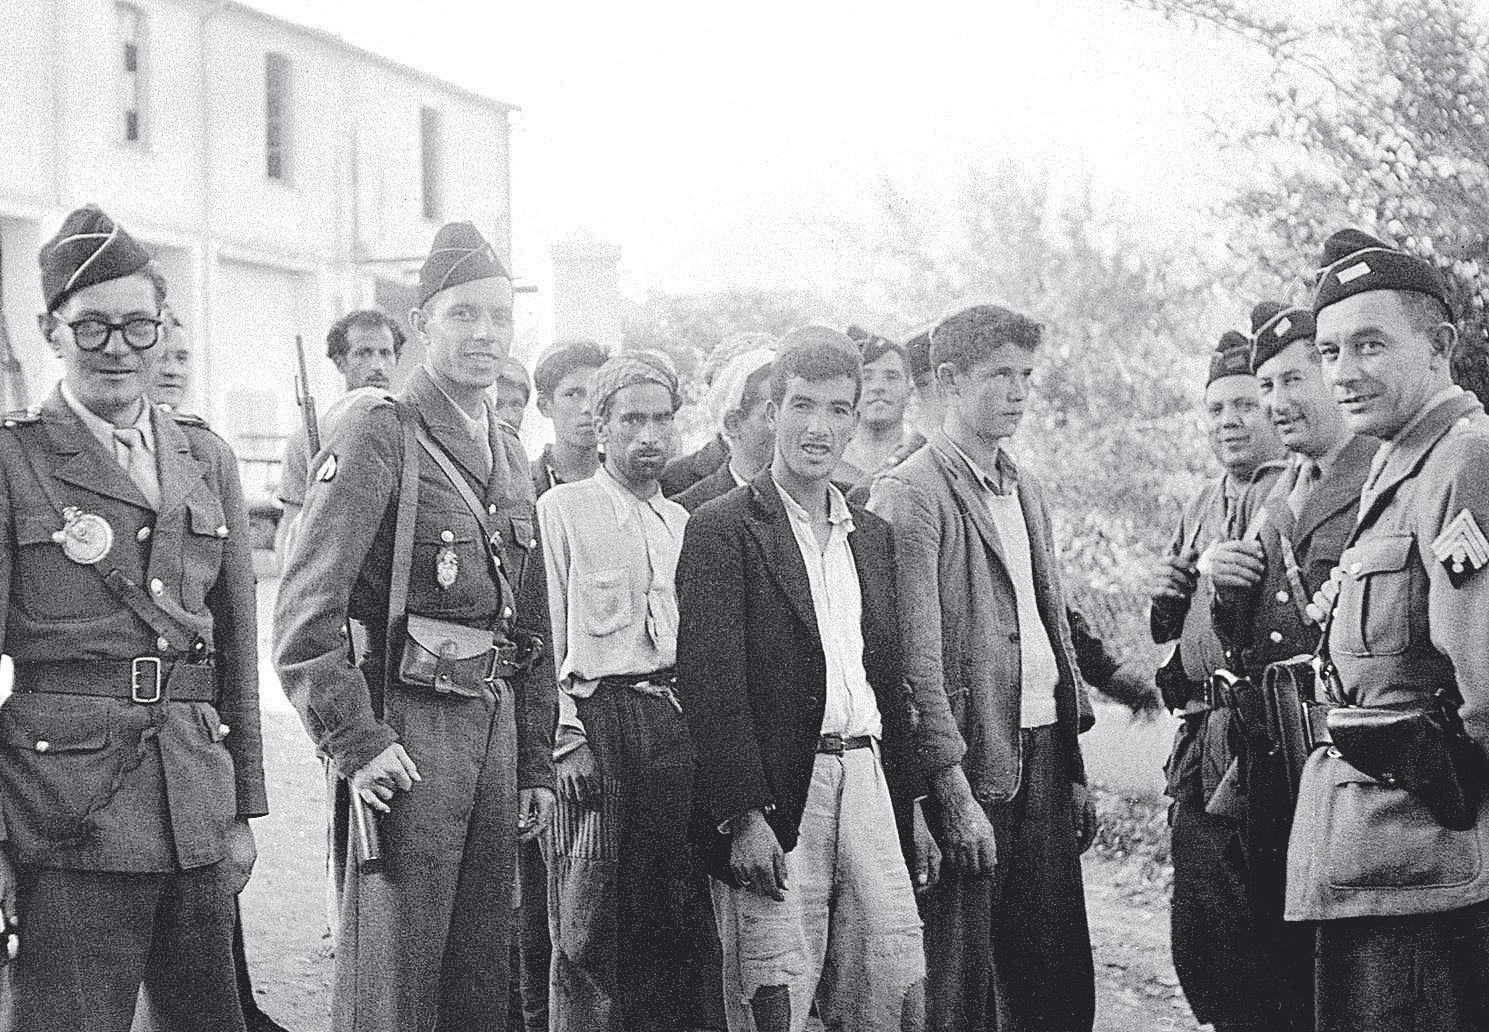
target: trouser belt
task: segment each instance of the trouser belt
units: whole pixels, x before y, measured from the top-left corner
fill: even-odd
[[[216,668],[209,662],[189,662],[142,655],[131,660],[88,660],[49,662],[22,662],[16,664],[15,681],[16,691],[115,698],[146,705],[167,701],[216,703],[217,697]]]
[[[837,733],[826,733],[819,736],[816,752],[821,754],[842,755],[845,751],[871,747],[874,738],[870,735],[852,736],[846,737]]]
[[[619,689],[632,691],[649,697],[664,699],[680,714],[683,710],[676,695],[677,673],[673,666],[660,670],[647,673],[602,676],[598,681],[599,688],[611,690]]]

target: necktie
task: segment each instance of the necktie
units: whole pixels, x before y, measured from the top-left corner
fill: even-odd
[[[153,509],[159,509],[160,495],[157,476],[152,458],[145,446],[142,430],[137,427],[115,427],[112,432],[116,443],[116,458],[139,489]]]
[[[1287,497],[1287,503],[1296,518],[1301,512],[1322,474],[1321,470],[1317,462],[1310,458],[1301,458],[1296,468],[1294,484]]]

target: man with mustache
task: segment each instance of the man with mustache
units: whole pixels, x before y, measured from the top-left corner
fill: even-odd
[[[1164,703],[1185,715],[1167,765],[1175,875],[1171,915],[1173,959],[1181,984],[1198,1021],[1223,1021],[1237,1005],[1229,972],[1231,942],[1247,942],[1246,893],[1226,852],[1237,848],[1238,828],[1230,818],[1211,814],[1207,808],[1229,768],[1230,711],[1212,706],[1204,691],[1209,674],[1225,665],[1224,652],[1212,623],[1212,583],[1208,558],[1215,543],[1229,539],[1246,489],[1265,492],[1280,474],[1279,443],[1260,404],[1258,382],[1251,369],[1250,342],[1244,335],[1228,330],[1211,357],[1204,397],[1203,416],[1211,449],[1224,470],[1186,508],[1168,550],[1149,580],[1150,624],[1154,643],[1175,643],[1158,675]]]
[[[1489,552],[1489,420],[1478,400],[1450,382],[1450,359],[1458,339],[1448,292],[1434,266],[1354,229],[1329,237],[1313,302],[1322,374],[1351,432],[1381,439],[1337,570],[1313,604],[1325,620],[1326,691],[1333,747],[1312,751],[1304,768],[1288,852],[1285,917],[1315,923],[1318,1032],[1395,1032],[1489,1028],[1489,810],[1484,751],[1489,738]],[[1354,739],[1345,733],[1351,719],[1373,714],[1393,720],[1425,709],[1457,728],[1468,806],[1443,808],[1421,779],[1421,766],[1444,760],[1445,742],[1428,736],[1407,752],[1389,738]]]
[[[322,444],[332,436],[339,421],[350,409],[367,407],[390,390],[392,373],[400,357],[407,336],[397,321],[380,309],[361,309],[340,317],[329,329],[326,340],[326,353],[343,377],[347,394],[319,413]],[[309,465],[312,459],[303,426],[297,426],[286,441],[277,496],[283,510],[276,531],[275,550],[282,564],[286,561],[304,502]]]
[[[512,340],[512,283],[496,252],[471,223],[444,225],[420,271],[419,304],[408,317],[427,356],[400,394],[349,413],[317,457],[306,493],[301,545],[291,549],[275,610],[275,668],[317,749],[366,805],[379,813],[381,870],[362,870],[353,841],[335,860],[342,868],[332,1003],[334,1032],[398,1032],[439,1028],[492,1032],[506,1029],[516,844],[544,832],[553,807],[552,741],[556,708],[544,574],[526,458],[513,428],[494,416],[488,391],[500,373]],[[349,619],[359,622],[368,642],[357,668],[348,663],[343,629]]]
[[[905,674],[920,712],[926,742],[920,748],[940,829],[943,872],[920,900],[927,947],[927,1027],[944,1032],[1090,1030],[1094,1017],[1094,976],[1079,857],[1095,836],[1095,820],[1077,737],[1094,719],[1077,669],[1048,512],[1036,476],[1012,460],[1005,447],[1024,415],[1043,331],[1039,323],[996,304],[975,303],[953,309],[931,332],[931,357],[946,406],[944,423],[920,450],[875,481],[870,505],[893,529]]]
[[[267,813],[261,753],[254,583],[247,521],[235,455],[200,419],[152,406],[145,394],[162,335],[165,285],[146,251],[104,212],[91,205],[71,212],[40,255],[45,310],[38,325],[65,372],[56,390],[35,411],[7,414],[0,432],[0,647],[15,660],[14,691],[0,710],[0,905],[9,970],[0,1007],[8,1029],[127,1032],[143,981],[164,1032],[242,1032],[245,1026],[232,960],[234,904],[257,856],[248,821]]]
[[[554,952],[549,1006],[552,1027],[603,1032],[665,1032],[684,1028],[687,958],[697,955],[684,919],[691,864],[685,835],[691,804],[692,746],[675,691],[678,608],[674,579],[688,511],[662,496],[658,481],[667,463],[680,396],[676,374],[663,357],[646,352],[618,354],[598,367],[588,385],[597,442],[604,451],[604,463],[589,479],[553,486],[539,501],[561,702],[555,753],[559,778],[558,812],[549,859],[549,907]]]
[[[1266,665],[1315,651],[1320,625],[1306,609],[1312,594],[1326,582],[1355,523],[1361,490],[1379,441],[1350,433],[1321,375],[1312,311],[1265,301],[1253,308],[1251,368],[1258,380],[1261,404],[1289,455],[1288,468],[1265,489],[1269,477],[1245,493],[1232,524],[1233,537],[1210,550],[1210,578],[1215,587],[1214,625],[1226,652],[1225,668],[1260,685]],[[1215,893],[1239,886],[1245,898],[1232,900],[1234,938],[1216,943],[1214,983],[1228,988],[1205,1013],[1220,1029],[1310,1030],[1313,1022],[1312,934],[1282,921],[1286,844],[1292,816],[1292,796],[1282,758],[1263,726],[1248,726],[1244,718],[1231,726],[1228,774],[1242,791],[1214,796],[1209,814],[1233,821],[1233,843],[1216,858]],[[1256,707],[1248,715],[1256,724],[1261,711]]]

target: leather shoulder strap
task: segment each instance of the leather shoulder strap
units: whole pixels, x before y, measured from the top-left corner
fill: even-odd
[[[398,506],[395,521],[394,543],[390,573],[387,621],[388,634],[391,639],[395,624],[405,616],[410,575],[419,486],[418,454],[415,440],[417,415],[401,404],[397,408],[400,421],[403,443],[403,459],[399,485]]]

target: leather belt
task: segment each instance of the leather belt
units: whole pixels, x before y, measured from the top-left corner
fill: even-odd
[[[15,685],[17,691],[37,693],[115,698],[146,705],[169,701],[215,703],[217,699],[217,681],[215,667],[209,661],[189,662],[142,655],[132,660],[89,660],[46,662],[22,662],[16,664]]]
[[[816,752],[820,754],[841,755],[846,751],[871,747],[873,740],[872,736],[866,735],[846,737],[836,733],[826,733],[819,736]]]
[[[1332,737],[1327,724],[1327,714],[1336,707],[1331,703],[1323,702],[1303,702],[1304,734],[1307,746],[1310,750],[1325,745],[1332,745]]]
[[[656,689],[674,689],[677,684],[677,672],[674,666],[648,673],[602,676],[599,680],[599,686],[606,688]]]

